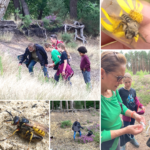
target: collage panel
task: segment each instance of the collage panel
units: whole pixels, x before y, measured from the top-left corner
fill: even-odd
[[[49,101],[0,101],[0,116],[1,120],[0,127],[0,149],[3,150],[49,150],[50,145],[48,144],[50,143],[49,136],[50,129],[49,128],[49,120],[50,122],[49,115],[49,111],[50,105]]]
[[[102,49],[149,49],[150,47],[150,38],[149,33],[150,27],[149,25],[150,21],[149,12],[148,14],[150,7],[150,0],[101,0],[101,32],[102,30],[101,39],[101,43]]]
[[[13,100],[67,100],[71,99],[88,100],[99,100],[99,0],[90,1],[80,1],[68,0],[70,1],[62,0],[55,0],[35,1],[23,0],[21,3],[20,0],[7,0],[3,1],[0,1],[0,72],[0,99]]]
[[[99,101],[51,101],[50,118],[51,118],[50,123],[50,146],[51,150],[56,150],[60,149],[65,150],[72,150],[70,149],[77,150],[100,150],[100,105]]]
[[[149,62],[150,50],[125,50],[103,50],[101,54],[101,137],[102,135],[101,142],[102,142],[101,146],[101,150],[108,150],[111,148],[115,150],[137,149],[142,150],[148,150],[150,146],[149,142],[150,140],[149,133],[150,123],[149,118],[150,120],[149,113],[149,81],[150,83],[149,76],[150,66]]]

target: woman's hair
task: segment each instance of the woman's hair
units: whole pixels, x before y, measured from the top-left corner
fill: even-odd
[[[125,78],[130,78],[132,81],[132,77],[130,73],[125,73],[123,80],[123,83]]]
[[[60,43],[56,46],[66,51],[67,54],[67,58],[70,59],[70,55],[68,51],[66,49],[64,44],[62,43]]]
[[[78,50],[79,52],[84,54],[88,52],[87,51],[86,47],[82,46],[78,48]]]
[[[47,48],[50,48],[48,47],[53,48],[53,47],[51,44],[47,43],[46,43],[43,45]]]
[[[106,72],[106,73],[110,72],[114,72],[122,65],[126,64],[126,59],[124,55],[118,52],[110,51],[106,51],[102,53],[101,56],[101,68],[103,68]]]
[[[49,37],[55,39],[57,40],[57,35],[56,34],[53,34]]]

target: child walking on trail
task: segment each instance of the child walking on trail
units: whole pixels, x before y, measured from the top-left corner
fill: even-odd
[[[125,73],[125,75],[123,81],[124,87],[120,88],[119,91],[120,96],[122,99],[124,105],[129,109],[136,112],[136,113],[140,114],[144,114],[145,110],[145,107],[141,104],[136,95],[136,91],[132,88],[131,89],[132,77],[129,73]],[[135,121],[135,119],[133,119],[133,118],[122,115],[123,123],[124,123],[124,127],[126,127],[130,125],[134,125]],[[130,141],[135,147],[139,147],[139,144],[136,140],[134,136],[134,135],[131,134],[131,141]],[[121,147],[121,150],[125,150],[126,148],[125,144],[124,146]],[[138,111],[138,107],[139,108],[143,109],[140,111]]]
[[[73,75],[74,73],[71,67],[70,66],[69,62],[70,56],[69,52],[67,51],[64,44],[63,43],[59,43],[57,46],[58,51],[62,54],[61,55],[58,69],[56,73],[59,78],[60,74],[62,75],[63,79],[67,80],[70,82],[70,86],[72,83],[70,81],[70,79]]]
[[[87,55],[84,54],[87,53],[87,49],[83,46],[82,46],[78,48],[78,51],[81,57],[80,70],[81,68],[84,79],[85,82],[88,86],[89,87],[91,88],[91,84],[90,71],[90,61]]]
[[[77,132],[79,132],[80,138],[82,134],[82,132],[81,134],[80,128],[85,129],[82,127],[81,126],[79,122],[79,119],[77,119],[73,124],[72,129],[74,132],[74,133],[73,137],[75,141],[76,133]]]

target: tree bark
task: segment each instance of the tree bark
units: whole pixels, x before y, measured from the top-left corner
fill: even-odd
[[[86,101],[84,101],[84,106],[85,108],[83,109],[86,109]]]
[[[94,107],[96,110],[96,101],[94,101]]]
[[[43,10],[40,10],[39,17],[38,15],[38,20],[41,20],[42,18]]]
[[[60,110],[62,110],[62,101],[60,101]]]
[[[66,101],[66,108],[68,111],[68,101]]]
[[[77,1],[79,0],[70,0],[70,18],[72,19],[76,19],[77,17]]]
[[[29,11],[27,3],[26,4],[25,0],[21,0],[22,7],[23,9],[24,15],[29,15]]]
[[[13,0],[14,5],[15,9],[18,9],[19,10],[19,14],[21,14],[21,9],[19,0]],[[15,13],[15,19],[16,21],[18,17]]]
[[[73,109],[73,101],[70,101],[70,109]]]
[[[52,101],[52,110],[54,110],[54,101]]]
[[[5,13],[7,9],[8,5],[10,1],[11,0],[4,0],[6,1],[2,0],[0,2],[0,20],[1,20]]]

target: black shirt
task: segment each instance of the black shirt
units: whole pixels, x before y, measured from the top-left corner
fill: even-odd
[[[128,108],[133,111],[136,110],[136,103],[135,102],[136,92],[132,87],[129,91],[127,90],[122,87],[122,88],[119,89],[119,93],[124,105]]]
[[[68,59],[66,51],[63,51],[60,58],[60,64],[64,63],[64,59],[65,61],[66,59],[68,64]]]

